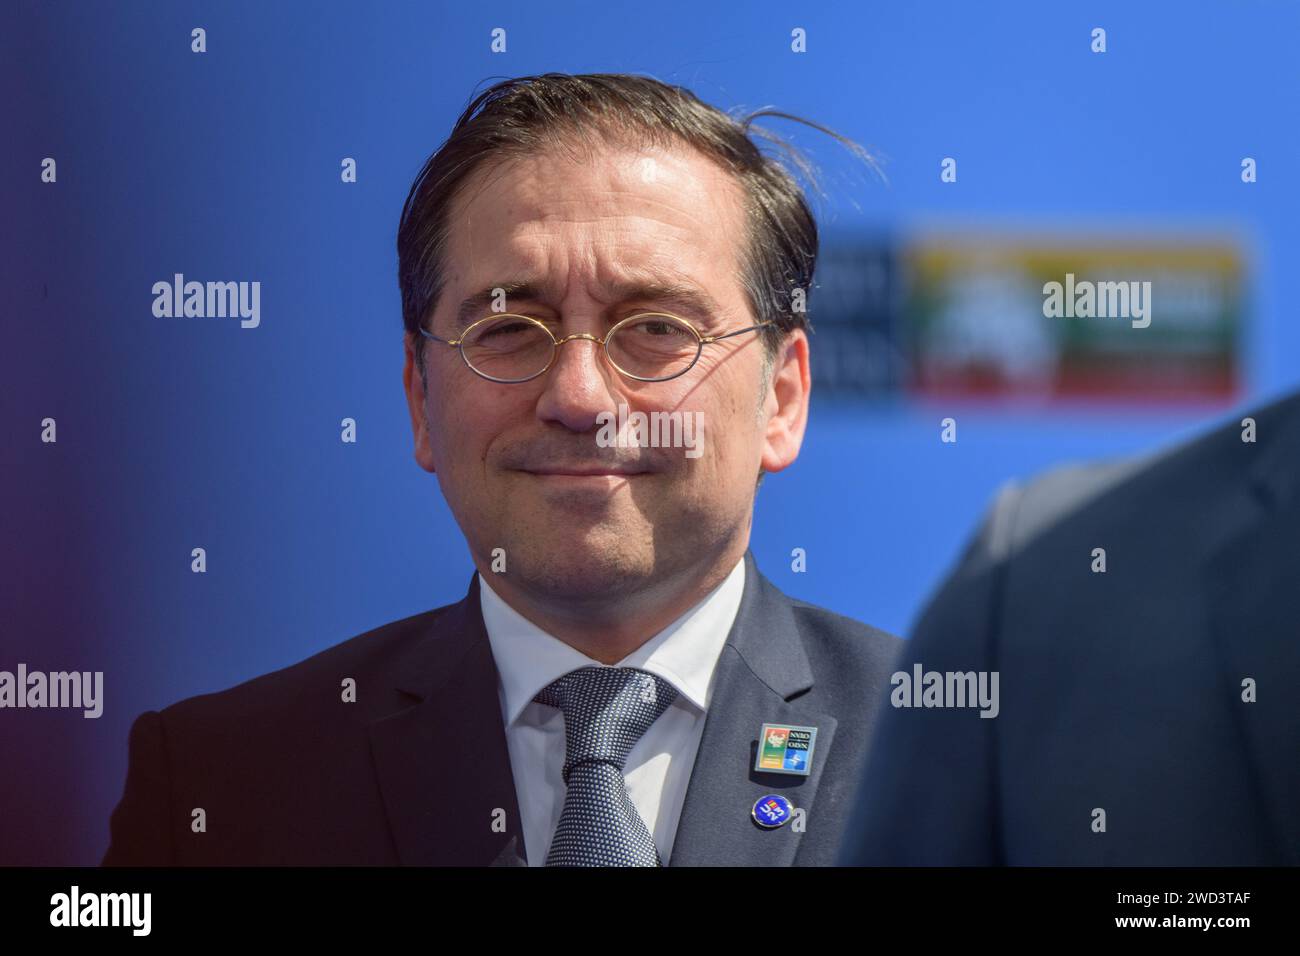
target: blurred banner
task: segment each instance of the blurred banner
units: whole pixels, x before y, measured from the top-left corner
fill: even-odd
[[[1243,321],[1243,264],[1234,247],[1214,242],[1147,242],[1120,235],[1110,241],[1091,239],[1085,244],[1047,237],[1008,240],[931,238],[915,242],[903,254],[907,287],[903,309],[911,387],[920,393],[1044,398],[1075,397],[1138,400],[1228,400],[1238,392],[1239,343]]]
[[[818,260],[814,291],[810,297],[813,394],[843,399],[897,392],[906,373],[906,362],[899,345],[899,290],[895,245],[886,239],[853,239],[848,237],[824,243]]]
[[[1015,400],[1072,399],[1226,402],[1238,396],[1247,276],[1242,253],[1224,240],[1142,240],[1125,235],[1081,241],[1060,236],[987,237],[939,235],[902,241],[895,249],[882,242],[837,242],[819,267],[812,309],[817,359],[813,364],[814,385],[835,397],[866,396],[898,391],[934,397],[989,397]]]

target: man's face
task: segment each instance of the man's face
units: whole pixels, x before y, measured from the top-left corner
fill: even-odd
[[[700,359],[686,374],[665,382],[628,379],[607,364],[598,343],[576,338],[561,346],[552,367],[540,377],[520,384],[493,383],[469,371],[454,348],[425,341],[428,394],[424,393],[408,339],[405,378],[419,463],[436,476],[481,569],[503,548],[510,584],[553,598],[580,600],[634,592],[650,581],[679,580],[743,550],[747,540],[758,468],[781,471],[797,454],[806,415],[807,351],[803,332],[793,333],[766,389],[762,389],[762,343],[756,331],[704,346]],[[524,281],[537,291],[506,298],[503,309],[545,321],[558,338],[581,331],[602,338],[618,320],[638,312],[661,310],[685,317],[706,335],[754,325],[738,279],[745,222],[740,188],[727,174],[691,150],[599,148],[585,165],[551,153],[481,168],[462,186],[452,206],[444,290],[425,328],[446,340],[460,337],[459,306],[470,295]],[[681,447],[601,447],[601,414],[617,414],[622,403],[633,412],[674,412],[704,424],[697,458]],[[634,291],[646,283],[688,287],[713,305],[705,312]],[[480,307],[470,319],[491,315],[491,304]]]

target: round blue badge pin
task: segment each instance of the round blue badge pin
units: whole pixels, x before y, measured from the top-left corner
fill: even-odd
[[[792,818],[794,809],[790,800],[780,794],[769,794],[761,797],[756,801],[752,810],[752,817],[759,826],[769,829],[779,828]]]

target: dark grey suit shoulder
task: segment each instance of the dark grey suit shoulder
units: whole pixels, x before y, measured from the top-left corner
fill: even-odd
[[[402,708],[406,702],[392,687],[396,668],[420,653],[423,642],[437,639],[433,624],[448,608],[440,608],[379,626],[288,666],[220,691],[187,698],[160,710],[144,712],[133,722],[128,741],[128,774],[124,792],[110,819],[111,840],[102,865],[148,866],[187,863],[337,863],[339,847],[321,846],[319,858],[310,851],[278,858],[276,849],[324,818],[340,800],[354,805],[360,817],[367,808],[382,814],[372,780],[354,772],[349,760],[367,752],[366,726]],[[351,841],[355,862],[389,863],[396,859],[382,849],[388,839]],[[343,705],[343,681],[355,681],[356,702]],[[211,839],[195,831],[196,810]],[[230,834],[230,821],[237,821],[238,834]]]
[[[1257,441],[1242,442],[1241,415],[1207,434],[1138,460],[1056,470],[1027,485],[1004,487],[956,568],[920,617],[900,665],[940,671],[988,670],[1000,673],[1001,713],[989,721],[962,710],[882,708],[879,738],[863,783],[864,811],[852,826],[844,862],[910,864],[1250,864],[1300,860],[1294,807],[1300,798],[1300,723],[1294,689],[1300,686],[1297,519],[1300,507],[1300,396],[1291,396],[1254,413]],[[1259,682],[1258,700],[1243,702],[1243,679]]]

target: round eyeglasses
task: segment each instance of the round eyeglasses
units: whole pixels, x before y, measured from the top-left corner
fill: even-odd
[[[733,331],[706,336],[685,319],[668,313],[648,312],[630,316],[616,323],[602,339],[587,333],[573,333],[558,340],[543,322],[528,316],[508,313],[493,314],[470,324],[459,339],[446,340],[419,328],[423,337],[458,349],[466,365],[479,376],[497,383],[521,383],[544,374],[554,362],[560,346],[572,340],[588,340],[600,344],[608,362],[620,373],[635,380],[650,382],[666,381],[684,374],[698,361],[704,345],[774,324],[771,320]]]

